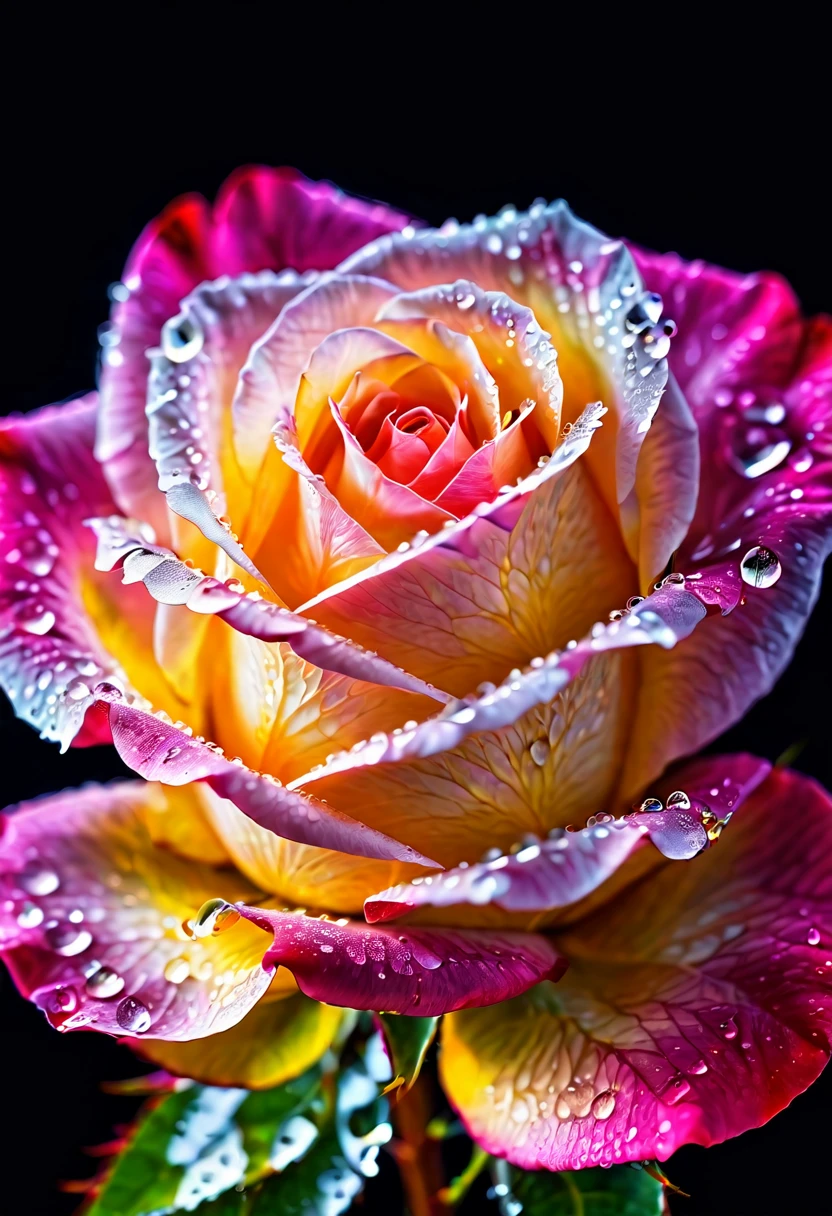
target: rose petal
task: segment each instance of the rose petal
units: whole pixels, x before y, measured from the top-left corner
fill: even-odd
[[[310,1000],[298,993],[273,1000],[270,990],[239,1023],[217,1034],[189,1043],[160,1039],[144,1038],[135,1045],[143,1056],[171,1072],[206,1084],[254,1089],[272,1088],[293,1079],[314,1065],[329,1048],[339,1029],[344,1015],[342,1011]],[[278,981],[286,974],[285,970],[276,977]]]
[[[582,830],[568,832],[558,829],[545,839],[526,839],[507,853],[495,852],[487,861],[448,870],[440,876],[422,877],[382,892],[365,901],[365,914],[369,922],[393,919],[419,907],[483,906],[492,904],[507,911],[548,911],[579,902],[603,885],[644,841],[651,840],[661,856],[689,860],[709,845],[706,825],[715,820],[727,821],[770,771],[770,764],[752,757],[738,756],[703,760],[686,768],[672,780],[687,796],[687,802],[678,799],[663,810],[632,814],[624,818],[603,815]]]
[[[346,328],[362,327],[372,322],[381,307],[394,293],[394,289],[380,280],[358,276],[336,277],[330,275],[322,277],[298,297],[254,346],[247,360],[233,405],[235,447],[244,470],[252,478],[258,471],[271,429],[281,411],[292,412],[301,380],[317,347],[330,335]],[[297,419],[304,444],[309,434],[305,420]]]
[[[101,376],[102,406],[96,451],[121,509],[153,524],[162,539],[166,539],[164,514],[156,492],[156,478],[146,445],[145,390],[147,371],[144,350],[158,344],[162,324],[177,313],[179,302],[202,281],[269,269],[277,272],[288,267],[300,273],[331,268],[343,256],[384,232],[403,227],[407,218],[382,206],[347,197],[329,184],[310,182],[292,170],[249,167],[237,171],[224,185],[213,208],[198,194],[177,199],[145,229],[131,253],[116,297]]]
[[[95,393],[75,401],[4,422],[0,428],[0,458],[4,485],[0,513],[0,678],[18,715],[39,729],[42,736],[68,747],[83,726],[95,683],[103,678],[115,679],[177,713],[179,706],[156,663],[152,648],[152,615],[145,595],[127,587],[115,606],[107,581],[93,570],[93,538],[82,523],[89,514],[109,513],[114,505],[92,452],[96,410]],[[91,719],[81,739],[84,744],[104,742],[107,738]]]
[[[506,207],[499,216],[465,225],[381,238],[342,263],[341,272],[378,275],[405,291],[415,291],[462,278],[473,280],[481,289],[502,291],[532,310],[538,322],[552,337],[564,386],[563,419],[573,423],[588,403],[601,399],[610,412],[609,424],[587,456],[597,488],[614,514],[635,487],[637,456],[660,400],[667,376],[668,336],[661,324],[661,303],[644,292],[634,260],[625,246],[575,218],[563,201],[548,205],[537,203],[525,214]],[[632,545],[636,535],[631,502],[625,534]]]
[[[592,412],[566,436],[551,458],[518,486],[503,487],[495,499],[479,504],[471,514],[429,537],[416,536],[408,548],[392,554],[361,573],[325,591],[304,606],[302,610],[457,695],[466,695],[482,681],[499,681],[512,669],[584,632],[598,614],[626,601],[636,588],[633,569],[606,511],[578,460],[598,424],[597,411]]]
[[[143,777],[172,785],[183,785],[193,781],[205,781],[219,796],[229,799],[261,826],[290,839],[361,856],[401,860],[432,866],[436,864],[413,849],[317,801],[283,787],[277,780],[226,758],[216,745],[209,745],[153,713],[124,703],[118,690],[109,685],[99,684],[94,693],[102,710],[107,713],[114,743],[124,762]]]
[[[525,997],[493,1011],[458,1014],[445,1021],[441,1063],[444,1088],[471,1133],[483,1147],[525,1168],[567,1169],[655,1157],[663,1161],[683,1143],[713,1144],[765,1122],[812,1082],[830,1054],[832,968],[826,966],[832,934],[831,808],[828,796],[806,778],[777,769],[740,812],[718,845],[685,868],[672,863],[557,940],[571,961],[568,973],[555,990],[544,984]],[[788,831],[781,826],[796,805],[801,813]],[[816,845],[807,860],[806,837]]]
[[[125,520],[113,517],[87,520],[98,536],[97,568],[110,571],[122,564],[124,581],[143,581],[150,594],[162,604],[187,606],[193,612],[218,617],[241,633],[270,642],[288,641],[296,653],[314,665],[360,679],[428,696],[436,700],[446,700],[445,695],[377,656],[317,625],[308,618],[291,613],[279,604],[265,600],[256,593],[245,594],[240,583],[239,589],[204,575],[181,561],[170,551],[147,541]]]
[[[240,913],[275,937],[264,957],[264,966],[285,966],[293,973],[302,992],[316,1000],[356,1009],[435,1016],[455,1009],[477,1007],[502,1001],[546,978],[558,979],[565,964],[544,938],[528,934],[417,930],[400,933],[393,929],[369,927],[358,922],[339,922],[241,905]]]
[[[698,353],[703,373],[688,365],[686,387],[700,433],[702,486],[692,527],[676,557],[676,568],[687,575],[687,585],[714,613],[674,655],[643,654],[639,704],[621,790],[625,799],[652,780],[673,758],[698,750],[739,718],[756,699],[768,692],[787,663],[817,595],[822,564],[832,545],[832,322],[823,318],[797,326],[794,300],[779,281],[762,275],[745,279],[717,269],[660,259],[663,285],[675,276],[686,351]],[[695,690],[682,707],[679,689]],[[702,319],[694,310],[700,300]]]
[[[219,871],[154,845],[145,823],[145,808],[165,799],[160,786],[136,782],[103,787],[90,786],[24,805],[6,817],[0,849],[0,936],[4,957],[20,990],[42,1008],[52,1023],[62,1030],[90,1028],[116,1035],[193,1039],[233,1026],[267,990],[271,977],[261,967],[262,949],[258,934],[237,925],[224,936],[191,939],[181,926],[183,918],[194,916],[203,901],[217,895],[218,885],[235,897],[248,897],[251,888],[230,870]]]

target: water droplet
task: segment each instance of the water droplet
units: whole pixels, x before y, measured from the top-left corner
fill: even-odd
[[[27,900],[17,917],[18,924],[24,929],[35,928],[43,922],[44,918],[44,914],[41,908]]]
[[[41,636],[49,632],[56,623],[56,618],[53,612],[44,608],[42,604],[35,604],[18,613],[18,621],[22,628],[30,633]]]
[[[221,932],[231,927],[240,919],[240,913],[237,908],[220,898],[214,898],[206,901],[202,906],[193,921],[193,933],[195,937],[207,937]]]
[[[108,966],[101,966],[86,980],[86,990],[92,998],[104,1000],[115,996],[124,989],[124,979]]]
[[[625,1137],[626,1142],[630,1142],[636,1137],[638,1128],[632,1125],[628,1130]]]
[[[694,1075],[702,1075],[708,1072],[708,1065],[701,1059],[687,1070]]]
[[[729,1017],[726,1021],[720,1024],[720,1030],[724,1037],[726,1039],[730,1041],[736,1038],[738,1032],[736,1024],[733,1019]]]
[[[550,753],[550,749],[548,741],[544,739],[538,739],[533,742],[530,747],[530,757],[537,766],[542,767],[545,765]]]
[[[190,967],[189,962],[184,958],[178,957],[169,960],[164,969],[164,976],[167,981],[174,984],[179,984],[189,977],[190,973]]]
[[[51,1011],[55,1013],[66,1014],[70,1013],[77,1007],[78,1001],[77,995],[74,989],[70,987],[58,986],[54,991],[51,998],[50,1005]]]
[[[678,1077],[671,1083],[666,1092],[662,1094],[663,1100],[669,1105],[674,1105],[688,1094],[691,1088],[689,1083],[682,1077]]]
[[[56,925],[46,931],[46,938],[52,948],[63,956],[72,957],[86,950],[92,944],[92,936],[88,930],[79,928],[70,923]]]
[[[817,945],[820,943],[821,937],[819,930],[813,926],[809,931],[807,936],[807,940],[810,945]]]
[[[668,796],[666,804],[668,808],[673,807],[677,807],[685,810],[690,809],[691,804],[690,799],[684,791],[678,790],[672,793]]]
[[[664,1120],[659,1126],[658,1130],[660,1134],[665,1134],[670,1130],[672,1125],[669,1120]]]
[[[596,1096],[592,1103],[591,1112],[594,1117],[599,1120],[606,1120],[611,1116],[615,1108],[616,1100],[615,1095],[612,1091],[608,1090]]]
[[[21,887],[30,894],[38,896],[45,896],[53,893],[59,888],[59,880],[57,875],[52,871],[35,862],[31,862],[18,874],[18,881]]]
[[[166,358],[175,363],[183,363],[193,358],[201,351],[204,341],[204,334],[199,322],[194,318],[181,314],[165,322],[161,334],[161,345]]]
[[[764,546],[755,546],[746,553],[740,564],[740,570],[743,581],[747,584],[756,588],[768,588],[774,585],[782,575],[782,567],[778,557],[772,550]]]
[[[142,1001],[135,997],[129,996],[121,1001],[116,1010],[116,1021],[123,1030],[137,1034],[145,1033],[150,1027],[151,1021],[149,1011]]]
[[[791,444],[782,431],[760,426],[753,426],[746,429],[739,428],[732,440],[730,451],[730,460],[735,469],[744,476],[751,479],[758,478],[775,469],[786,459],[791,449]]]
[[[625,324],[628,330],[635,333],[639,333],[657,324],[661,318],[662,304],[661,297],[654,293],[644,295],[638,302],[634,304],[625,316]]]
[[[658,798],[650,797],[643,801],[640,807],[640,810],[645,813],[655,813],[663,811],[663,804]]]

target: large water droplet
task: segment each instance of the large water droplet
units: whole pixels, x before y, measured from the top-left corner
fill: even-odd
[[[164,969],[164,976],[167,981],[174,984],[181,984],[190,974],[190,967],[189,962],[184,958],[178,957],[168,961]]]
[[[116,1010],[116,1021],[123,1030],[133,1033],[140,1034],[145,1032],[150,1028],[151,1020],[148,1009],[138,998],[130,996],[123,999],[119,1004]]]
[[[746,553],[740,564],[740,570],[743,581],[747,584],[756,588],[768,588],[774,585],[782,575],[782,567],[778,557],[772,550],[764,546],[755,546]]]
[[[182,363],[194,358],[201,350],[204,342],[204,334],[199,322],[194,318],[181,314],[165,322],[161,332],[161,343],[164,354],[171,362]]]
[[[31,862],[19,873],[18,880],[20,886],[30,894],[38,896],[45,896],[53,893],[59,888],[59,878],[55,873],[37,862]]]
[[[35,928],[43,922],[44,918],[44,914],[41,908],[29,901],[27,901],[19,913],[17,918],[18,924],[24,929]]]
[[[746,429],[740,427],[732,439],[730,453],[731,464],[745,477],[754,479],[774,470],[786,459],[791,449],[791,443],[782,431],[760,426],[753,426]]]
[[[544,766],[549,756],[550,750],[548,741],[544,739],[538,739],[533,742],[530,747],[530,754],[531,758],[536,765],[541,767]]]
[[[109,999],[119,994],[124,988],[124,979],[110,967],[102,966],[86,980],[86,989],[89,995],[96,999]]]
[[[819,930],[813,926],[809,931],[807,937],[808,944],[813,945],[817,945],[820,943],[821,937]]]
[[[72,957],[86,950],[92,944],[92,936],[89,931],[70,923],[56,925],[46,931],[46,938],[52,948],[63,956]]]
[[[736,1038],[738,1032],[736,1024],[733,1018],[729,1017],[726,1021],[720,1024],[720,1030],[724,1037],[726,1039],[730,1041]]]
[[[671,1082],[667,1089],[662,1095],[663,1100],[669,1105],[673,1105],[682,1099],[689,1093],[691,1088],[689,1083],[681,1075]]]
[[[25,631],[36,635],[44,635],[52,629],[56,622],[55,614],[40,604],[36,604],[27,607],[18,613],[18,622]]]
[[[202,906],[193,921],[193,932],[195,937],[207,937],[228,929],[240,919],[240,913],[238,909],[221,898],[214,898],[206,901]]]
[[[591,1112],[594,1117],[599,1120],[606,1120],[611,1116],[615,1108],[616,1100],[615,1095],[612,1091],[606,1090],[596,1096],[592,1103]]]

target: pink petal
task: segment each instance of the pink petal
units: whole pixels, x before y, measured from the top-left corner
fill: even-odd
[[[20,418],[7,419],[0,426],[0,456],[3,484],[0,506],[0,679],[18,715],[39,729],[43,737],[60,742],[65,749],[78,734],[93,703],[92,688],[101,678],[127,679],[117,660],[105,648],[88,616],[81,592],[81,578],[93,581],[93,538],[82,522],[88,515],[113,511],[113,502],[92,452],[97,396],[92,395]],[[138,663],[149,660],[151,615],[128,588],[120,611],[131,632],[131,657]],[[81,739],[85,745],[107,741],[108,733],[91,720]]]
[[[349,198],[327,183],[311,183],[293,170],[250,167],[238,170],[223,186],[213,209],[200,195],[188,195],[174,201],[143,232],[128,259],[114,312],[101,377],[102,411],[99,423],[98,452],[121,509],[150,522],[164,538],[164,515],[159,511],[152,464],[146,452],[145,389],[147,374],[144,351],[158,344],[162,324],[177,313],[179,302],[202,281],[264,270],[278,271],[288,268],[300,272],[331,269],[342,257],[382,234],[406,225],[407,218],[380,205]]]
[[[145,821],[146,810],[165,802],[159,786],[135,782],[102,787],[90,786],[23,805],[5,817],[0,848],[0,948],[20,990],[41,1008],[61,1031],[88,1028],[116,1035],[188,1040],[219,1032],[237,1023],[268,988],[272,976],[262,968],[256,935],[231,929],[224,938],[191,940],[179,925],[183,918],[193,916],[206,899],[217,896],[219,886],[236,897],[249,898],[253,889],[237,875],[180,856],[153,843]]]
[[[768,692],[786,665],[816,598],[822,564],[832,545],[832,322],[824,318],[797,324],[794,300],[781,282],[769,276],[740,277],[718,269],[651,255],[645,271],[678,305],[687,369],[677,365],[699,428],[702,476],[695,518],[674,563],[687,577],[687,586],[713,611],[692,639],[671,655],[644,654],[637,722],[621,788],[628,799],[676,757],[696,751],[738,719],[756,699]],[[681,687],[696,689],[683,708],[675,692]]]
[[[675,860],[689,860],[708,847],[708,836],[702,821],[704,810],[719,819],[729,819],[769,772],[770,764],[751,757],[724,757],[724,776],[719,761],[707,759],[685,769],[683,792],[688,795],[688,805],[675,803],[662,810],[615,819],[610,815],[599,815],[597,824],[570,833],[559,829],[543,840],[527,839],[510,851],[480,863],[446,871],[444,875],[418,879],[380,893],[365,901],[365,914],[369,922],[393,919],[415,908],[494,904],[507,911],[546,911],[576,903],[602,885],[644,841],[651,840],[661,854]]]
[[[534,406],[527,406],[506,429],[471,455],[436,499],[437,505],[460,518],[465,517],[481,503],[494,499],[503,487],[514,484],[528,474],[547,453],[533,418]]]
[[[557,990],[543,985],[522,999],[487,1012],[469,1012],[446,1019],[441,1063],[445,1090],[481,1146],[525,1168],[569,1169],[655,1157],[663,1161],[684,1143],[713,1144],[766,1122],[814,1080],[830,1056],[832,973],[828,955],[832,937],[832,803],[820,788],[799,775],[776,769],[737,815],[717,845],[686,867],[670,863],[555,940],[571,964]]]
[[[522,992],[544,979],[559,979],[565,965],[545,938],[529,934],[442,930],[398,930],[367,926],[355,921],[340,922],[240,905],[241,914],[274,936],[274,943],[264,954],[264,967],[284,966],[291,970],[302,992],[327,1004],[371,1011],[433,1016],[459,1009],[494,1004]]]
[[[193,781],[205,781],[222,798],[228,798],[259,825],[287,839],[360,856],[408,861],[431,866],[436,865],[413,849],[317,801],[283,787],[277,780],[224,757],[222,750],[151,712],[124,702],[118,689],[101,682],[94,691],[100,710],[107,715],[114,745],[125,762],[141,776],[170,785],[183,785]]]

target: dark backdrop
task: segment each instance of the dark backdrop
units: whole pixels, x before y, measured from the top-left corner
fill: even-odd
[[[7,55],[4,156],[7,178],[3,257],[4,297],[11,309],[3,360],[3,409],[24,410],[91,388],[95,380],[96,325],[107,317],[106,285],[119,277],[127,251],[144,223],[178,193],[196,189],[211,197],[234,166],[245,162],[288,163],[362,195],[380,198],[433,223],[530,203],[535,196],[566,197],[576,212],[610,233],[743,270],[771,267],[789,277],[808,313],[828,307],[828,200],[819,181],[823,136],[816,129],[811,65],[804,61],[789,80],[771,74],[768,56],[701,63],[689,79],[676,80],[673,104],[626,69],[593,65],[578,82],[567,81],[549,58],[544,93],[531,104],[513,35],[484,62],[426,68],[416,56],[388,55],[382,70],[368,47],[321,66],[312,40],[279,39],[255,22],[246,41],[214,27],[208,55],[190,39],[195,8],[172,4],[148,10],[151,27],[140,45],[127,27],[102,23],[84,51],[59,39],[45,49],[36,12]],[[77,1198],[57,1193],[57,1180],[86,1176],[92,1164],[80,1148],[109,1140],[114,1124],[130,1119],[134,1103],[100,1093],[100,1081],[143,1072],[128,1050],[93,1034],[56,1035],[1,975],[0,986],[6,1127],[0,1210],[37,1215],[73,1212]],[[667,1170],[694,1197],[673,1204],[680,1216],[727,1216],[827,1210],[810,1198],[832,1095],[831,1073],[770,1124],[713,1150],[683,1149]],[[832,598],[828,586],[792,664],[774,691],[719,743],[724,748],[747,748],[773,759],[791,744],[803,743],[796,767],[828,783],[830,743],[822,706],[830,684],[829,644]],[[12,717],[4,702],[0,724],[2,804],[122,771],[112,749],[75,750],[64,757]],[[390,1216],[398,1209],[387,1187],[366,1208]],[[482,1192],[474,1193],[464,1212],[486,1210]],[[678,99],[694,91],[697,110],[688,114]],[[499,54],[509,55],[513,69],[501,78]],[[735,84],[729,97],[722,74],[729,68]],[[529,44],[523,54],[536,60],[542,50]]]

